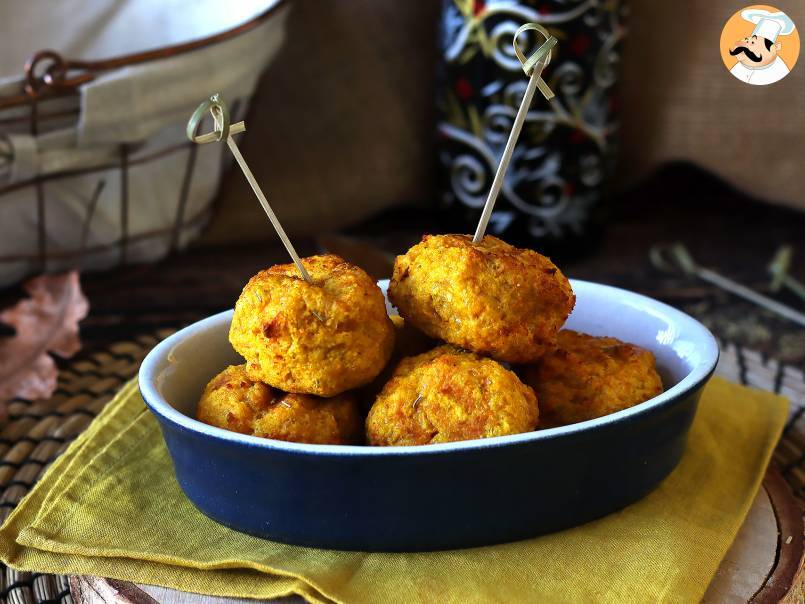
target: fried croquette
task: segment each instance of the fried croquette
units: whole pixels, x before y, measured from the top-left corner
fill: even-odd
[[[477,245],[466,235],[424,236],[421,242],[396,259],[388,297],[405,319],[428,335],[465,349],[511,363],[532,363],[554,346],[556,335],[574,306],[575,297],[567,279],[549,259],[532,250],[516,248],[488,234]]]
[[[376,377],[388,362],[394,345],[394,328],[387,314],[383,294],[373,280],[361,269],[333,255],[307,257],[302,261],[313,281],[312,285],[303,279],[294,264],[276,265],[257,274],[246,285],[237,301],[229,334],[230,341],[235,350],[245,358],[250,377],[284,391],[329,397],[366,384]]]
[[[354,398],[350,394],[324,399],[302,394],[287,394],[273,389],[264,383],[253,381],[248,377],[245,365],[229,367],[212,379],[206,387],[198,404],[197,418],[204,423],[236,432],[285,441],[316,444],[355,444],[362,440],[363,423]]]
[[[603,416],[636,405],[662,393],[663,387],[661,379],[655,368],[655,360],[652,353],[635,345],[610,337],[596,337],[570,330],[561,330],[558,335],[558,347],[544,356],[537,364],[525,368],[523,373],[524,381],[534,389],[539,398],[542,426],[556,426],[579,422]]]
[[[367,443],[380,446],[399,445],[417,445],[484,438],[531,431],[537,426],[539,412],[536,397],[532,389],[522,383],[516,375],[495,361],[444,344],[424,354],[403,359],[396,368],[391,379],[383,388],[371,409],[366,421]]]

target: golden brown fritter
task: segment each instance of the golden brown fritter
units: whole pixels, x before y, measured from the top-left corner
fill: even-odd
[[[252,381],[247,377],[244,364],[228,367],[212,379],[206,386],[197,407],[197,419],[207,424],[245,434],[251,434],[255,414],[267,408],[275,398],[275,394],[270,387],[262,383]]]
[[[212,379],[206,387],[198,404],[197,418],[204,423],[236,432],[285,441],[316,444],[356,444],[362,439],[363,423],[353,396],[345,395],[324,399],[302,394],[286,394],[248,377],[245,365],[229,367]]]
[[[524,381],[532,387],[539,397],[542,425],[551,426],[570,424],[596,418],[636,405],[662,393],[663,389],[662,381],[655,368],[655,360],[652,353],[640,347],[609,337],[596,337],[569,330],[561,330],[558,335],[558,349],[547,354],[536,364],[524,369]]]
[[[516,248],[488,234],[479,244],[473,244],[471,237],[463,235],[427,236],[404,255],[396,258],[392,279],[389,288],[389,298],[406,320],[430,336],[469,350],[511,363],[527,363],[535,361],[554,345],[556,336],[574,306],[575,298],[568,280],[549,259],[531,250]]]
[[[387,314],[383,296],[376,284],[364,271],[334,255],[306,257],[303,262],[313,281],[311,285],[302,278],[294,264],[276,265],[257,274],[245,286],[236,304],[229,335],[230,343],[247,361],[249,376],[284,391],[330,397],[367,383],[377,376],[389,360],[394,343],[394,328]]]
[[[521,382],[515,374],[494,361],[444,345],[423,354],[403,359],[394,371],[392,379],[386,384],[370,411],[366,421],[366,431],[369,444],[382,446],[397,445],[417,445],[484,438],[532,431],[537,424],[539,411],[533,390]]]

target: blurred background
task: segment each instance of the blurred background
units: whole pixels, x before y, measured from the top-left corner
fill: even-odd
[[[680,241],[699,264],[802,312],[803,292],[786,284],[805,282],[805,102],[805,66],[772,86],[750,86],[729,75],[718,43],[726,20],[745,6],[736,2],[620,0],[421,0],[413,3],[384,0],[243,0],[228,3],[182,0],[8,0],[0,5],[0,298],[5,306],[22,296],[21,282],[34,275],[78,269],[91,306],[82,332],[86,342],[97,345],[164,327],[176,327],[231,305],[248,277],[268,264],[287,260],[274,232],[224,144],[191,145],[183,131],[197,103],[220,91],[236,121],[244,118],[248,129],[235,139],[301,254],[333,251],[361,264],[379,278],[388,276],[392,259],[428,232],[473,231],[527,80],[511,50],[512,34],[523,21],[541,22],[559,41],[544,76],[557,98],[535,98],[488,232],[551,255],[569,276],[606,282],[659,297],[698,316],[727,344],[795,368],[805,364],[805,331],[802,326],[687,273],[672,260],[649,253]],[[805,23],[803,3],[782,1],[779,5],[796,22]],[[523,35],[526,54],[540,41]]]

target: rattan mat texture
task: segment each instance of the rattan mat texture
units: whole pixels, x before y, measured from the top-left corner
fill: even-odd
[[[86,427],[123,384],[135,376],[143,358],[157,342],[168,335],[172,330],[165,330],[130,341],[117,343],[100,352],[82,352],[73,360],[62,364],[57,390],[51,398],[33,401],[17,399],[10,403],[8,419],[0,431],[0,522],[4,522],[9,513],[30,490],[46,469]],[[791,417],[775,454],[775,460],[798,499],[801,507],[805,511],[805,376],[802,369],[784,365],[753,352],[722,342],[722,354],[717,373],[733,381],[781,393],[792,401]],[[0,564],[0,604],[72,604],[67,577],[16,571]]]

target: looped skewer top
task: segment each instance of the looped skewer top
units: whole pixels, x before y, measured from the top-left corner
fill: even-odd
[[[218,93],[201,103],[194,112],[187,124],[186,134],[191,141],[198,144],[204,144],[225,141],[230,135],[245,132],[245,123],[241,121],[230,126],[230,117],[228,108]],[[214,132],[197,136],[196,131],[208,111],[214,116]]]
[[[535,23],[527,23],[518,28],[513,38],[513,45],[515,53],[522,65],[524,73],[530,78],[521,103],[513,123],[511,132],[505,147],[472,242],[478,244],[482,240],[498,195],[502,187],[515,145],[523,126],[524,121],[537,87],[549,102],[555,95],[541,77],[542,70],[550,63],[552,49],[557,45],[557,39],[551,35],[545,28]],[[517,43],[517,39],[522,33],[533,30],[545,37],[545,42],[527,59]]]
[[[660,244],[652,246],[649,252],[649,256],[651,263],[658,269],[669,274],[680,273],[689,276],[695,276],[699,267],[686,248],[680,243],[667,244]]]
[[[541,65],[539,72],[550,63],[553,47],[559,42],[543,27],[534,23],[526,23],[519,28],[515,33],[513,39],[513,45],[515,53],[522,66],[524,73],[530,77],[533,73],[538,63]],[[518,36],[527,31],[535,31],[544,36],[545,41],[530,57],[526,58],[517,43]],[[540,76],[537,85],[547,100],[553,99],[554,94]]]
[[[301,260],[290,241],[234,141],[231,135],[236,133],[245,131],[245,125],[242,121],[230,126],[230,115],[227,107],[220,95],[216,93],[197,107],[187,124],[186,134],[191,141],[198,144],[203,144],[225,141],[233,155],[261,205],[301,275],[309,283],[313,283],[309,274],[302,264]],[[196,134],[199,125],[207,112],[213,115],[214,123],[214,128],[213,132],[201,135]]]

